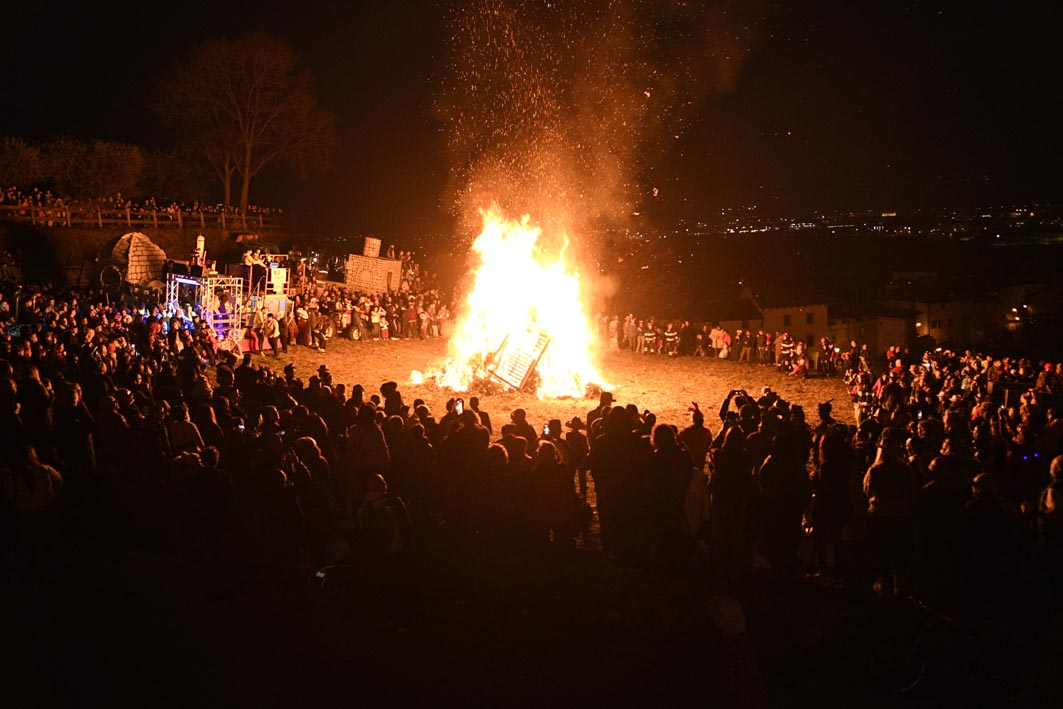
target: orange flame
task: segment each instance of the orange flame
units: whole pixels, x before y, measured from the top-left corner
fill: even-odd
[[[567,235],[557,256],[548,255],[540,241],[541,231],[526,214],[519,221],[507,220],[494,208],[481,211],[484,227],[472,246],[480,258],[480,264],[474,271],[475,283],[467,298],[465,311],[458,315],[454,333],[449,342],[449,358],[439,371],[427,375],[440,386],[464,392],[477,380],[487,378],[493,357],[505,341],[512,347],[527,343],[541,335],[549,337],[549,343],[537,364],[537,396],[542,397],[584,397],[588,383],[605,386],[592,360],[594,338],[585,313],[578,272],[566,263]],[[411,377],[416,381],[422,376],[415,371]]]

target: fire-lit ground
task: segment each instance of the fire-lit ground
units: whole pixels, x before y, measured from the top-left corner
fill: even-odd
[[[636,404],[640,411],[648,410],[656,414],[659,423],[674,423],[682,428],[689,424],[691,403],[697,402],[706,415],[706,425],[716,434],[721,424],[717,414],[721,403],[731,389],[743,389],[756,396],[767,385],[785,400],[804,407],[809,422],[817,421],[817,403],[834,399],[835,417],[848,423],[852,421],[852,409],[841,378],[796,380],[785,376],[772,367],[693,357],[672,357],[623,352],[607,353],[602,360],[601,375],[608,381],[618,405]],[[500,386],[474,386],[462,394],[440,389],[431,383],[413,384],[408,377],[412,370],[423,370],[441,362],[447,354],[446,339],[353,342],[343,338],[331,340],[325,354],[302,346],[293,348],[275,366],[271,357],[257,358],[278,370],[289,361],[295,361],[297,374],[305,382],[323,363],[329,367],[335,382],[347,384],[348,392],[356,382],[365,388],[366,396],[379,391],[380,384],[390,380],[399,383],[405,403],[412,406],[415,399],[423,398],[438,420],[444,413],[448,398],[480,395],[480,408],[491,416],[495,437],[514,409],[523,408],[537,431],[553,417],[567,423],[576,415],[585,421],[587,413],[598,405],[598,398],[539,398],[528,392],[505,390]],[[599,549],[596,517],[587,536],[581,539],[579,545]],[[590,501],[595,504],[594,486],[591,480]]]
[[[648,409],[656,414],[659,422],[688,425],[690,404],[695,400],[706,414],[706,424],[716,432],[720,423],[716,413],[730,389],[744,389],[756,397],[763,386],[769,386],[785,400],[803,406],[810,424],[816,421],[817,403],[833,399],[834,417],[851,424],[854,414],[841,378],[794,380],[769,367],[691,357],[670,358],[658,355],[640,355],[625,351],[604,354],[599,372],[610,383],[618,404],[636,403],[640,411]],[[324,353],[298,346],[276,362],[269,355],[255,359],[279,371],[285,362],[295,361],[297,374],[305,382],[323,363],[328,365],[335,382],[365,386],[366,395],[378,392],[380,383],[391,380],[397,382],[407,405],[422,397],[438,418],[445,413],[445,402],[456,395],[429,384],[411,384],[410,371],[424,370],[446,358],[446,339],[356,342],[334,338]],[[525,392],[477,390],[475,386],[461,396],[480,395],[482,409],[488,412],[496,429],[509,420],[509,413],[518,407],[526,409],[529,421],[538,428],[552,417],[567,421],[577,415],[584,419],[588,411],[597,405],[597,399],[539,399]]]

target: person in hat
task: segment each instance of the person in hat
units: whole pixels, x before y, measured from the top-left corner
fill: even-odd
[[[570,430],[565,434],[564,441],[572,458],[572,464],[576,471],[580,498],[585,498],[587,494],[587,468],[586,463],[589,450],[589,440],[585,433],[586,427],[578,416],[574,417],[564,425]]]
[[[904,437],[902,431],[886,428],[880,434],[876,459],[864,476],[863,489],[868,502],[867,535],[876,562],[878,577],[874,587],[884,595],[891,595],[902,592],[914,550],[913,506],[917,487],[916,476],[904,458]]]
[[[612,392],[604,391],[600,393],[599,406],[588,413],[586,424],[589,430],[597,418],[604,417],[604,413],[614,402],[614,397]]]
[[[317,370],[319,380],[322,386],[332,386],[333,380],[332,374],[327,365],[322,363]]]

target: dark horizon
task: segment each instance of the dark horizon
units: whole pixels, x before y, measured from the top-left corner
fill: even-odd
[[[1061,66],[1052,44],[1061,10],[1027,2],[1005,8],[945,2],[865,8],[834,1],[798,9],[775,1],[732,4],[730,33],[710,49],[708,71],[727,71],[705,95],[678,138],[654,141],[631,193],[639,211],[657,223],[696,218],[722,208],[753,204],[767,213],[942,207],[1052,200],[1063,185],[1055,166],[1063,150],[1047,97]],[[251,19],[234,6],[184,6],[176,14],[147,8],[103,16],[94,8],[50,9],[47,3],[12,8],[0,37],[9,86],[0,99],[0,135],[41,140],[60,135],[121,141],[152,148],[166,146],[171,139],[143,99],[170,64],[204,40],[263,28],[291,44],[315,78],[320,105],[338,114],[340,143],[332,172],[304,180],[274,169],[252,183],[252,203],[284,208],[309,231],[335,235],[376,234],[397,238],[430,233],[453,234],[458,222],[446,195],[453,170],[444,151],[445,128],[432,107],[447,80],[448,10],[441,2],[423,2],[341,8],[319,3],[259,6]]]

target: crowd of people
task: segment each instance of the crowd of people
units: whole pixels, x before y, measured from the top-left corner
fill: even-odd
[[[410,291],[380,294],[372,294],[353,291],[345,286],[329,285],[305,300],[300,296],[296,296],[296,312],[303,303],[307,309],[317,308],[320,313],[334,322],[336,334],[355,340],[424,339],[441,337],[448,328],[452,317],[445,297],[437,288],[421,292]]]
[[[451,316],[446,297],[436,288],[420,292],[409,290],[396,293],[375,294],[357,291],[335,284],[303,288],[291,294],[284,312],[276,314],[261,305],[251,316],[240,337],[248,342],[250,354],[264,354],[268,351],[275,357],[295,346],[304,346],[324,352],[333,336],[362,341],[401,339],[427,339],[443,337],[449,331]],[[217,338],[207,326],[208,317],[200,318],[193,313],[192,329],[202,328],[213,345],[206,347],[208,361],[214,364],[218,351]]]
[[[192,329],[111,300],[100,291],[4,285],[0,299],[0,404],[5,573],[23,575],[62,555],[88,527],[117,525],[200,563],[277,580],[299,578],[315,568],[342,561],[372,568],[386,603],[394,604],[415,585],[403,576],[419,535],[460,534],[519,550],[585,542],[596,518],[602,551],[622,564],[691,567],[736,583],[760,571],[789,579],[812,573],[826,582],[916,596],[944,605],[1011,598],[1029,577],[1056,605],[1063,599],[1063,423],[1058,416],[1063,366],[942,351],[915,360],[897,351],[866,392],[854,385],[855,425],[835,421],[831,402],[820,404],[815,421],[770,390],[729,392],[712,422],[695,403],[689,421],[663,422],[633,401],[620,403],[607,391],[585,417],[532,422],[521,408],[493,418],[477,398],[406,402],[395,381],[376,389],[335,381],[326,363],[313,372],[273,371],[247,354],[205,347]],[[393,317],[413,310],[402,295],[375,299],[332,289],[316,296],[319,313],[360,312],[359,337],[416,336],[439,336],[422,318]],[[271,325],[263,341],[280,338]],[[438,294],[424,294],[426,311]],[[299,299],[292,313],[310,308]]]
[[[397,288],[381,294],[362,292],[334,282],[321,283],[311,280],[301,280],[292,293],[295,313],[302,309],[308,316],[314,310],[327,321],[326,332],[329,338],[335,335],[355,340],[423,339],[443,337],[452,319],[448,297],[438,285],[436,274],[430,271],[408,251],[396,251],[393,245],[389,245],[385,257],[401,260],[401,276]]]
[[[819,376],[830,377],[858,368],[870,369],[872,356],[866,344],[858,347],[855,341],[844,352],[828,336],[821,337],[817,348],[785,331],[737,329],[732,332],[717,323],[692,324],[689,320],[659,320],[655,317],[640,318],[630,314],[624,317],[599,313],[596,319],[599,340],[603,348],[612,351],[625,350],[645,355],[692,356],[771,366],[792,377],[805,378],[814,373]]]
[[[267,254],[260,248],[247,248],[241,258],[248,290],[241,303],[232,302],[227,292],[219,292],[209,299],[150,308],[142,301],[133,309],[143,317],[154,316],[161,326],[150,344],[156,352],[161,344],[176,354],[186,346],[193,346],[213,367],[221,351],[244,345],[252,355],[271,354],[276,357],[299,345],[324,352],[333,336],[356,340],[425,339],[442,337],[449,332],[451,317],[447,296],[435,285],[435,276],[417,263],[404,251],[402,255],[405,274],[399,289],[380,294],[355,290],[335,282],[317,280],[306,258],[298,252],[281,256]],[[287,296],[283,307],[266,307],[262,283],[273,259],[293,271],[291,279],[283,294]]]
[[[51,190],[35,188],[27,192],[16,186],[0,189],[0,207],[19,207],[26,211],[17,213],[23,216],[29,216],[29,210],[55,210],[56,223],[61,223],[60,212],[64,210],[83,211],[97,210],[129,212],[132,217],[145,217],[156,215],[161,218],[176,221],[178,213],[187,214],[191,213],[224,214],[235,217],[240,215],[240,207],[218,203],[209,204],[196,201],[190,204],[172,203],[160,205],[154,197],[133,200],[118,193],[110,197],[102,198],[71,197],[55,194]],[[246,215],[267,218],[282,216],[283,212],[281,208],[248,205]]]
[[[23,278],[21,253],[16,249],[5,249],[0,252],[0,283],[13,284],[21,283]]]

